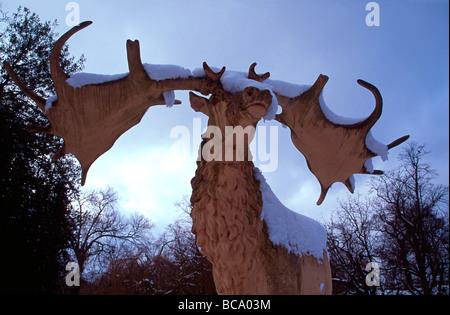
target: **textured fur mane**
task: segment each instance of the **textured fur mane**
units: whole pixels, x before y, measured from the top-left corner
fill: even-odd
[[[192,182],[194,189],[191,201],[193,208],[191,215],[194,222],[193,232],[197,235],[197,241],[202,251],[212,263],[215,282],[223,287],[216,289],[220,292],[235,294],[245,291],[263,290],[264,279],[258,279],[257,266],[259,264],[257,252],[261,241],[262,221],[260,220],[262,205],[262,199],[258,181],[253,176],[253,162],[200,162],[195,177]]]

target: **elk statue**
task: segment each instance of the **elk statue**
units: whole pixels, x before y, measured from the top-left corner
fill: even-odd
[[[190,102],[193,109],[208,116],[208,127],[201,144],[196,174],[192,181],[192,208],[193,229],[202,252],[212,264],[216,288],[219,294],[331,294],[331,273],[326,248],[326,234],[317,222],[286,209],[273,194],[260,172],[253,164],[249,145],[254,136],[255,127],[262,118],[275,119],[290,128],[293,144],[306,158],[309,169],[318,179],[322,189],[318,204],[322,203],[330,186],[336,182],[342,182],[353,193],[352,174],[383,174],[371,167],[370,159],[404,142],[409,136],[402,137],[385,146],[376,143],[369,131],[382,114],[382,98],[377,88],[361,79],[357,82],[374,95],[376,103],[373,113],[365,120],[350,125],[331,119],[321,99],[321,92],[329,78],[321,74],[312,87],[296,87],[288,92],[278,87],[281,81],[271,81],[269,73],[257,75],[253,64],[247,74],[232,75],[224,68],[215,71],[205,63],[196,74],[184,68],[172,68],[171,74],[158,73],[158,67],[141,63],[139,41],[127,41],[129,73],[113,77],[89,76],[79,85],[62,70],[59,59],[62,47],[71,36],[93,22],[83,22],[70,30],[57,41],[50,55],[50,64],[56,95],[46,100],[26,87],[7,62],[3,65],[19,88],[43,110],[50,123],[46,126],[26,126],[33,131],[54,134],[64,138],[64,145],[53,157],[54,162],[69,152],[78,159],[82,168],[82,184],[85,183],[89,168],[96,159],[111,148],[121,135],[140,122],[149,106],[181,104],[174,97],[173,90],[196,91],[210,98],[205,98],[190,91]],[[282,114],[275,115],[277,105],[282,106]],[[281,223],[272,223],[281,217],[289,218]]]

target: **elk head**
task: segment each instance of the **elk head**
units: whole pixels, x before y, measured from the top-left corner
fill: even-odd
[[[209,117],[209,125],[213,125],[217,126],[222,130],[227,126],[241,126],[245,128],[250,125],[255,126],[258,122],[266,113],[272,101],[272,97],[269,90],[265,90],[261,91],[254,87],[249,86],[239,93],[231,93],[224,90],[221,86],[211,91],[212,96],[208,99],[198,96],[191,92],[190,99],[191,106],[195,111],[203,113]],[[219,83],[222,76],[225,71],[225,67],[218,73],[213,72],[205,62],[203,66],[207,77],[214,81]],[[255,63],[250,68],[249,75],[249,79],[255,80],[255,74],[254,69]]]
[[[220,153],[230,154],[224,159],[228,161],[237,160],[246,160],[250,157],[248,147],[254,136],[257,124],[266,114],[269,107],[272,103],[272,96],[269,90],[260,90],[251,86],[244,88],[242,92],[232,93],[225,91],[219,83],[217,89],[211,90],[212,96],[208,99],[190,92],[190,103],[192,108],[197,112],[201,112],[209,117],[208,124],[208,130],[202,137],[207,141],[214,141],[210,144],[211,148],[221,148]],[[225,71],[225,66],[219,73],[214,73],[205,62],[203,66],[206,76],[218,84]],[[248,78],[252,80],[257,80],[260,78],[254,70],[256,63],[250,67]],[[223,160],[222,154],[215,155],[216,160]],[[232,151],[237,153],[235,158],[231,155]],[[269,77],[268,73],[263,76]]]

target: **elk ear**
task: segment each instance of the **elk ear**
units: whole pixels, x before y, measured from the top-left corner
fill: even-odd
[[[192,109],[193,109],[197,112],[201,112],[208,116],[209,118],[210,114],[210,106],[209,99],[199,96],[192,92],[189,93],[189,98]]]

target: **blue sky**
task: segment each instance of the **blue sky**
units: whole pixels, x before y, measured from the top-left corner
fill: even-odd
[[[75,2],[79,5],[81,21],[91,20],[95,23],[68,41],[72,55],[78,56],[84,53],[86,57],[85,72],[108,74],[128,72],[125,44],[127,39],[139,39],[143,62],[155,64],[175,64],[191,69],[200,68],[203,61],[218,67],[226,66],[230,70],[246,71],[252,62],[258,62],[257,72],[271,71],[271,78],[298,84],[312,84],[320,73],[328,75],[330,79],[324,90],[325,103],[338,115],[357,118],[368,116],[374,108],[374,98],[369,92],[356,84],[356,79],[363,79],[378,87],[384,99],[383,115],[372,130],[376,139],[386,144],[406,134],[411,134],[411,140],[423,143],[432,151],[428,161],[440,172],[439,181],[448,185],[449,139],[449,2],[444,0],[376,1],[380,9],[380,26],[366,26],[366,1],[358,0],[246,0],[190,0],[118,1],[81,0]],[[195,170],[196,148],[187,156],[174,155],[171,148],[177,139],[169,137],[174,126],[186,126],[194,135],[195,124],[201,121],[202,127],[206,127],[206,117],[190,108],[186,92],[176,92],[183,105],[169,109],[162,106],[150,108],[142,122],[121,137],[110,151],[96,161],[88,174],[87,187],[111,185],[119,191],[123,208],[147,214],[159,227],[172,222],[178,215],[174,203],[191,192],[190,182]],[[315,203],[320,193],[319,183],[308,170],[304,157],[293,147],[288,129],[278,128],[278,166],[275,172],[264,174],[268,182],[281,201],[291,209],[315,218],[326,217],[336,206],[337,198],[345,199],[347,191],[343,184],[333,184],[324,203],[318,208]],[[57,30],[61,34],[71,28],[65,24],[67,1],[43,0],[9,0],[2,5],[4,11],[15,12],[19,5],[29,7],[44,20],[58,19],[60,25]],[[387,170],[397,165],[396,155],[401,148],[392,149],[389,162],[382,162],[380,158],[374,158],[375,169]],[[369,176],[356,175],[356,192],[366,193]],[[260,126],[280,126],[275,122],[261,123]]]

